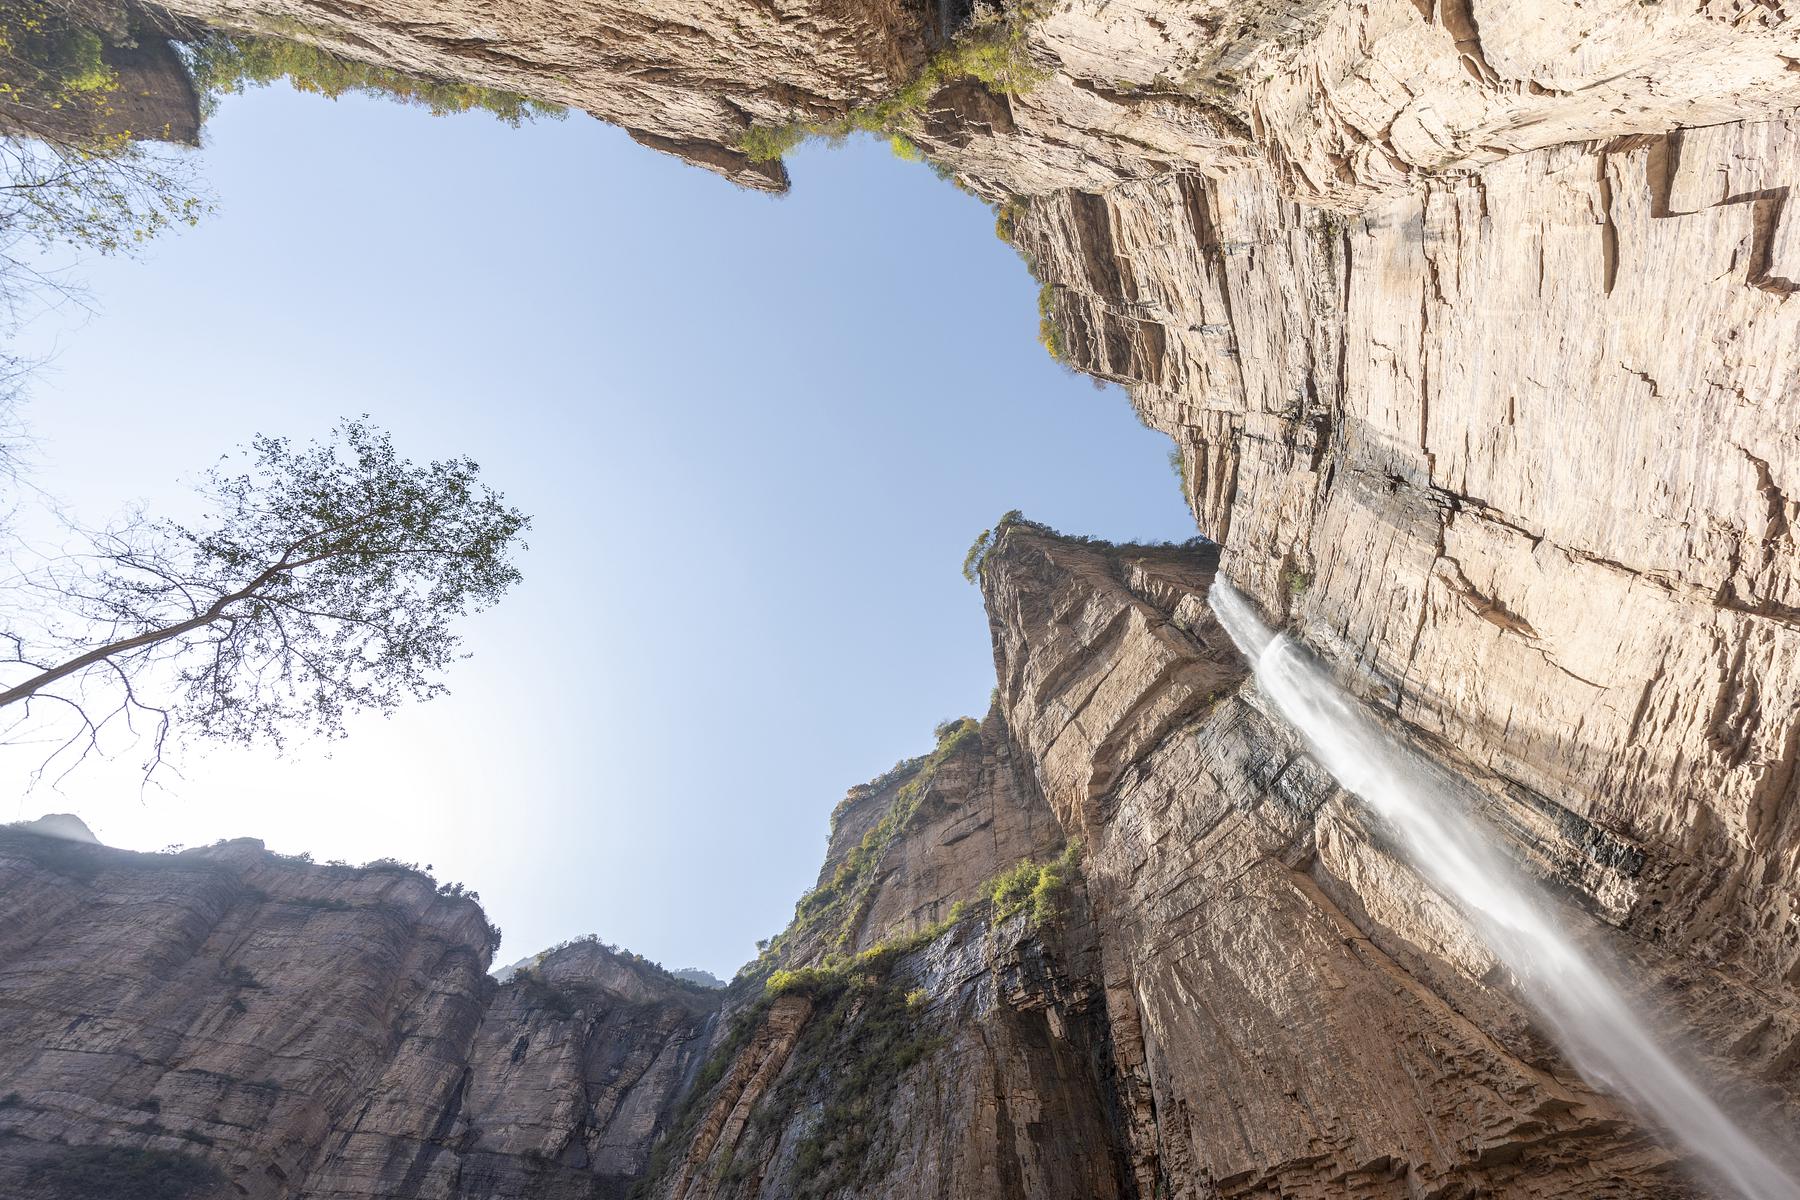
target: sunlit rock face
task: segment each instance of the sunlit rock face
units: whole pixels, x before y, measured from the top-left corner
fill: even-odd
[[[820,881],[768,958],[711,1007],[580,947],[494,992],[470,906],[371,875],[296,916],[273,881],[328,878],[239,847],[90,877],[10,849],[0,1061],[23,1099],[0,1110],[0,1169],[19,1181],[55,1135],[202,1151],[252,1196],[604,1195],[635,1175],[657,1197],[1676,1197],[1709,1195],[1678,1148],[1574,1072],[1464,917],[1415,874],[1258,700],[1205,598],[1221,571],[1307,642],[1400,737],[1464,775],[1506,853],[1558,890],[1569,926],[1612,960],[1726,1105],[1785,1152],[1800,1118],[1800,408],[1795,402],[1800,240],[1787,196],[1800,162],[1797,22],[1767,4],[1153,3],[1077,1],[1039,5],[1024,38],[1042,81],[1014,96],[954,79],[905,120],[904,133],[972,192],[1005,205],[1003,227],[1048,287],[1047,328],[1071,366],[1127,386],[1138,415],[1177,440],[1189,505],[1214,548],[1111,548],[1012,523],[981,567],[999,675],[994,711],[840,805]],[[561,6],[181,0],[187,17],[319,41],[348,55],[576,105],[748,186],[781,187],[785,175],[739,148],[751,126],[838,116],[910,79],[963,13],[874,3]],[[1048,863],[1079,839],[1083,865],[1046,918],[995,912],[993,883],[1022,860]],[[333,956],[265,950],[274,933],[318,923]],[[837,980],[764,999],[763,977],[812,967]],[[541,993],[565,969],[591,981],[590,1008]],[[244,954],[269,994],[217,973]],[[255,1039],[231,1031],[280,1002]]]
[[[11,830],[0,833],[0,1195],[49,1196],[43,1173],[86,1145],[193,1155],[221,1171],[221,1195],[279,1198],[621,1196],[638,1174],[716,1019],[717,993],[671,980],[595,945],[578,943],[544,958],[526,977],[498,986],[486,975],[491,933],[476,903],[439,894],[414,870],[317,866],[279,858],[244,840],[176,855],[141,855]]]
[[[164,7],[175,17],[237,32],[261,33],[314,43],[351,58],[427,77],[469,82],[583,110],[622,128],[648,147],[675,154],[750,188],[780,191],[787,185],[780,162],[752,162],[737,146],[752,123],[772,125],[798,117],[829,119],[893,91],[919,70],[938,26],[919,7],[902,0],[803,0],[763,5],[727,0],[635,0],[577,5],[538,0],[498,5],[465,0],[386,0],[350,6],[316,0],[179,0]]]
[[[1020,223],[1021,239],[1054,280],[1071,356],[1106,376],[1131,382],[1138,410],[1180,443],[1201,527],[1224,544],[1224,569],[1346,670],[1350,682],[1468,767],[1488,773],[1541,808],[1540,821],[1591,821],[1644,859],[1606,898],[1614,920],[1757,977],[1793,984],[1800,969],[1800,807],[1795,794],[1800,732],[1795,516],[1800,435],[1792,394],[1800,313],[1789,301],[1785,193],[1800,126],[1770,121],[1530,152],[1344,218],[1295,205],[1255,172],[1213,181],[1187,175],[1043,201]]]
[[[1388,1196],[1474,1193],[1528,1196],[1702,1195],[1638,1118],[1582,1081],[1520,1008],[1474,929],[1385,845],[1383,834],[1263,708],[1204,602],[1215,555],[1086,546],[1018,524],[1005,533],[982,569],[999,658],[1003,708],[1019,742],[1031,745],[1046,791],[1087,838],[1086,884],[1099,944],[1121,1108],[1134,1116],[1130,1142],[1141,1180],[1161,1179],[1174,1195]],[[1800,1023],[1791,991],[1766,988],[1687,951],[1610,930],[1611,893],[1640,860],[1610,851],[1602,832],[1496,788],[1491,815],[1509,852],[1568,892],[1571,927],[1626,962],[1649,1007],[1697,1047],[1725,1051],[1708,1064],[1723,1094],[1776,1129],[1794,1121],[1800,1096],[1785,1062]],[[1178,713],[1152,736],[1133,736],[1166,712]]]
[[[986,719],[945,725],[936,748],[848,795],[835,813],[825,865],[788,931],[725,992],[683,982],[596,943],[577,943],[520,963],[504,985],[485,976],[489,931],[477,908],[404,869],[322,867],[274,858],[252,842],[169,856],[134,855],[13,830],[1,835],[0,1047],[0,1189],[36,1199],[34,1168],[92,1144],[183,1152],[219,1167],[232,1194],[264,1198],[653,1196],[679,1200],[946,1196],[955,1200],[1121,1197],[1706,1197],[1688,1153],[1577,1073],[1466,917],[1394,851],[1387,833],[1267,710],[1206,602],[1220,566],[1217,546],[1119,547],[1008,522],[979,566],[999,681]],[[1654,855],[1647,849],[1490,773],[1469,773],[1501,851],[1556,888],[1564,922],[1593,951],[1616,961],[1634,996],[1729,1108],[1763,1134],[1800,1122],[1793,991],[1619,916]],[[1390,714],[1396,735],[1439,744]]]
[[[1045,5],[1028,33],[1031,52],[1049,78],[1006,104],[1005,120],[926,125],[921,142],[989,197],[1039,195],[1067,188],[1097,191],[1190,168],[1215,178],[1251,166],[1289,195],[1346,211],[1518,153],[1561,144],[1780,116],[1800,102],[1800,80],[1790,68],[1800,44],[1794,20],[1765,7],[1734,2],[1679,6],[1612,0],[1580,4],[1383,0],[1352,4],[1304,0],[1258,5],[1212,0],[1175,7],[1136,0],[1077,0]]]
[[[1524,1007],[1478,930],[1394,851],[1385,833],[1265,708],[1206,602],[1220,560],[1217,547],[1114,547],[1011,523],[980,567],[1000,678],[995,711],[951,752],[852,792],[838,813],[825,870],[766,966],[843,968],[846,953],[900,943],[896,959],[840,992],[790,993],[769,1004],[741,985],[730,1000],[711,1068],[689,1099],[650,1192],[677,1200],[791,1196],[1343,1196],[1702,1197],[1717,1194],[1693,1173],[1692,1156],[1581,1075]],[[1800,1093],[1789,1067],[1797,1024],[1792,994],[1635,929],[1617,930],[1617,896],[1646,863],[1638,849],[1534,796],[1491,785],[1480,802],[1502,851],[1558,890],[1564,922],[1596,953],[1617,961],[1639,1003],[1690,1053],[1714,1094],[1765,1136],[1800,1120]],[[1042,862],[1075,838],[1084,845],[1081,874],[1053,919],[998,913],[992,885],[1022,856]],[[873,1095],[853,1169],[833,1159],[829,1131],[847,1077]],[[876,863],[832,906],[854,854],[873,845]],[[876,1051],[884,1021],[896,1021],[909,1055]],[[884,996],[909,996],[904,1017],[882,1017]],[[943,879],[932,904],[920,904],[919,880]],[[976,840],[967,828],[1034,834]],[[989,871],[988,887],[961,883]]]

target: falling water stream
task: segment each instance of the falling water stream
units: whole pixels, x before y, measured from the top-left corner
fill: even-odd
[[[1258,688],[1340,784],[1382,818],[1413,867],[1462,907],[1515,978],[1521,992],[1587,1079],[1627,1099],[1656,1121],[1707,1166],[1710,1174],[1744,1200],[1800,1200],[1800,1185],[1711,1099],[1667,1052],[1607,973],[1564,932],[1539,886],[1500,854],[1481,824],[1455,797],[1456,784],[1439,769],[1402,746],[1335,686],[1322,666],[1290,637],[1273,635],[1243,596],[1220,577],[1212,586],[1210,602],[1222,625],[1253,665]]]

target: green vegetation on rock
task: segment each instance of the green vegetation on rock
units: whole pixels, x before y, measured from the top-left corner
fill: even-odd
[[[1025,34],[1032,14],[1024,8],[974,23],[965,34],[929,60],[917,76],[887,98],[854,109],[839,118],[815,121],[799,119],[780,125],[750,127],[739,140],[739,147],[752,161],[775,161],[803,142],[816,137],[836,141],[858,131],[894,138],[909,119],[919,113],[942,86],[959,79],[974,79],[996,95],[1017,95],[1029,91],[1047,76],[1031,63]],[[902,158],[925,158],[910,140],[901,135],[892,144]]]
[[[535,101],[513,92],[466,83],[422,77],[342,57],[305,42],[276,36],[214,33],[187,46],[187,57],[196,87],[210,108],[222,94],[237,94],[284,79],[296,90],[335,99],[348,94],[370,95],[428,109],[435,116],[483,110],[511,126],[539,116],[560,117],[566,111],[561,106]]]
[[[147,132],[126,129],[115,105],[122,82],[107,58],[109,45],[129,43],[126,10],[39,3],[34,0],[0,0],[0,177],[0,229],[10,236],[0,240],[0,300],[13,303],[20,294],[46,288],[46,278],[13,247],[19,239],[42,246],[68,244],[105,254],[127,253],[174,227],[195,224],[208,205],[196,193],[189,165],[170,156],[147,154],[134,138]]]
[[[990,547],[993,536],[993,529],[984,529],[970,546],[962,565],[962,573],[965,580],[972,584],[979,584],[981,563]]]
[[[1178,479],[1184,499],[1190,495],[1190,487],[1186,460],[1182,448],[1178,445],[1171,448],[1169,452],[1169,461],[1171,469]]]
[[[765,993],[772,998],[796,992],[817,997],[829,996],[883,976],[898,958],[930,944],[960,921],[966,913],[966,905],[959,900],[943,920],[910,933],[890,938],[854,955],[830,955],[819,965],[773,971],[765,981]]]
[[[1077,838],[1069,842],[1057,858],[1044,863],[1028,859],[1023,860],[994,880],[989,894],[994,905],[993,920],[997,923],[1007,920],[1023,911],[1029,912],[1028,924],[1034,929],[1059,919],[1065,912],[1067,887],[1078,872],[1082,845]]]
[[[889,1157],[878,1153],[873,1134],[899,1078],[940,1044],[921,1022],[922,1006],[909,1002],[910,992],[890,978],[842,992],[816,1010],[794,1054],[794,1064],[782,1082],[758,1110],[771,1125],[795,1110],[807,1094],[820,1104],[819,1116],[797,1146],[795,1159],[796,1195],[804,1200],[827,1196],[878,1178],[889,1165]]]
[[[970,717],[938,724],[939,742],[930,755],[902,761],[874,781],[852,790],[831,817],[834,830],[848,804],[898,784],[896,795],[883,815],[846,856],[832,877],[799,900],[791,926],[762,947],[759,957],[740,972],[739,979],[766,979],[779,963],[786,947],[823,932],[836,952],[847,951],[874,896],[873,884],[880,864],[892,844],[915,818],[937,772],[957,755],[980,744],[981,723]]]
[[[96,30],[80,25],[60,8],[15,0],[0,1],[0,101],[6,108],[38,111],[93,105],[119,85],[116,74],[103,59],[104,43]]]
[[[896,970],[903,958],[938,939],[965,917],[966,906],[959,901],[942,921],[884,942],[853,956],[833,957],[820,966],[774,972],[765,985],[768,998],[803,993],[816,1005],[779,1084],[757,1107],[751,1122],[761,1137],[775,1133],[782,1122],[811,1103],[818,1106],[819,1115],[796,1148],[795,1173],[800,1198],[822,1197],[876,1178],[888,1165],[876,1149],[872,1135],[886,1100],[902,1076],[940,1043],[922,1024],[930,996],[924,987],[908,987]]]
[[[1039,315],[1039,342],[1054,360],[1066,365],[1068,361],[1068,349],[1058,318],[1055,286],[1044,282],[1040,287],[1037,304]]]
[[[51,1200],[185,1200],[216,1188],[223,1182],[216,1168],[184,1152],[108,1146],[55,1146],[53,1156],[34,1165],[26,1175],[27,1183],[41,1190]]]

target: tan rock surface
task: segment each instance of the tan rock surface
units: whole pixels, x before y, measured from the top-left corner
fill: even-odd
[[[1130,386],[1138,414],[1178,441],[1191,504],[1217,550],[1110,549],[1013,525],[984,567],[1001,704],[979,730],[841,809],[820,886],[759,968],[843,967],[841,957],[920,930],[935,932],[847,990],[759,1003],[754,975],[709,1026],[683,1002],[611,1000],[601,1040],[479,998],[478,917],[427,894],[340,916],[348,967],[341,979],[299,959],[248,851],[222,851],[129,890],[133,937],[117,941],[78,881],[46,882],[28,863],[2,1007],[25,1103],[0,1110],[0,1171],[54,1130],[177,1145],[180,1130],[210,1137],[251,1195],[514,1194],[644,1162],[645,1136],[668,1109],[702,1041],[718,1066],[698,1078],[659,1177],[663,1195],[1662,1197],[1702,1194],[1662,1139],[1616,1102],[1585,1085],[1522,1007],[1458,911],[1392,853],[1247,689],[1203,598],[1216,568],[1312,645],[1394,730],[1465,776],[1510,853],[1564,896],[1570,924],[1623,965],[1644,1005],[1681,1036],[1726,1101],[1789,1145],[1800,1118],[1800,239],[1787,196],[1800,162],[1800,23],[1777,5],[1061,1],[1039,12],[1025,35],[1043,82],[1017,96],[962,79],[943,87],[906,124],[906,133],[979,195],[1005,201],[1012,238],[1049,286],[1051,321],[1073,366]],[[781,186],[735,147],[751,125],[832,116],[895,91],[961,18],[877,2],[755,9],[722,0],[504,12],[453,1],[181,0],[189,17],[313,38],[354,56],[577,105],[749,186]],[[1068,837],[1086,842],[1062,921],[992,924],[986,881],[1021,858],[1053,854]],[[249,1043],[217,1011],[228,963],[294,977],[275,1038]],[[855,1078],[881,1098],[860,1140],[820,1133]],[[855,1179],[820,1172],[807,1147],[861,1146]],[[151,1132],[119,1103],[165,1088],[170,1114]],[[628,1064],[638,1085],[596,1086],[594,1063]],[[528,1104],[501,1080],[549,1079]],[[103,964],[104,987],[82,987],[83,964]]]
[[[1175,1195],[1402,1196],[1456,1186],[1506,1196],[1667,1196],[1690,1192],[1656,1135],[1623,1107],[1582,1082],[1516,1002],[1475,931],[1400,858],[1284,730],[1257,709],[1254,692],[1220,688],[1155,741],[1107,765],[1114,781],[1086,808],[1087,884],[1096,919],[1123,1103],[1153,1117],[1133,1123],[1141,1179],[1160,1175]],[[982,570],[999,649],[1003,708],[1022,743],[1055,746],[1070,726],[1066,696],[1039,679],[1168,679],[1201,672],[1230,685],[1243,678],[1200,600],[1210,580],[1211,554],[1158,565],[1162,589],[1145,588],[1144,551],[1076,544],[1015,524],[990,553]],[[1776,1129],[1800,1120],[1800,1085],[1788,1067],[1800,1011],[1792,991],[1701,961],[1665,938],[1621,937],[1610,925],[1609,894],[1646,865],[1569,813],[1556,822],[1522,798],[1500,794],[1491,803],[1515,856],[1577,897],[1566,918],[1584,939],[1621,958],[1656,1018],[1713,1054],[1704,1067],[1721,1091]],[[1155,707],[1156,688],[1092,689],[1080,720],[1091,729],[1117,728]],[[1149,609],[1110,637],[1093,637],[1095,611]],[[1130,1102],[1140,1088],[1152,1107]]]

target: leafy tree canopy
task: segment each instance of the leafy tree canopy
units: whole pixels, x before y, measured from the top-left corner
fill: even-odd
[[[467,457],[416,464],[400,456],[389,436],[363,421],[345,421],[325,440],[299,446],[282,437],[257,436],[241,454],[225,458],[203,477],[210,515],[195,525],[141,518],[94,537],[93,551],[15,584],[60,616],[49,623],[16,622],[0,636],[12,648],[13,682],[0,693],[0,707],[56,703],[74,709],[81,726],[68,745],[85,755],[108,724],[153,722],[153,770],[169,730],[230,742],[283,744],[294,731],[341,737],[347,715],[364,710],[390,712],[407,699],[429,699],[446,691],[440,675],[461,654],[457,618],[490,606],[521,577],[513,558],[529,519],[480,481],[478,465]]]
[[[484,110],[511,126],[539,116],[561,116],[565,111],[561,106],[533,101],[515,93],[471,84],[410,75],[395,70],[342,57],[315,45],[279,37],[214,32],[188,46],[188,60],[197,88],[215,104],[217,97],[286,79],[295,89],[335,99],[347,94],[371,95],[426,108],[436,116]]]

